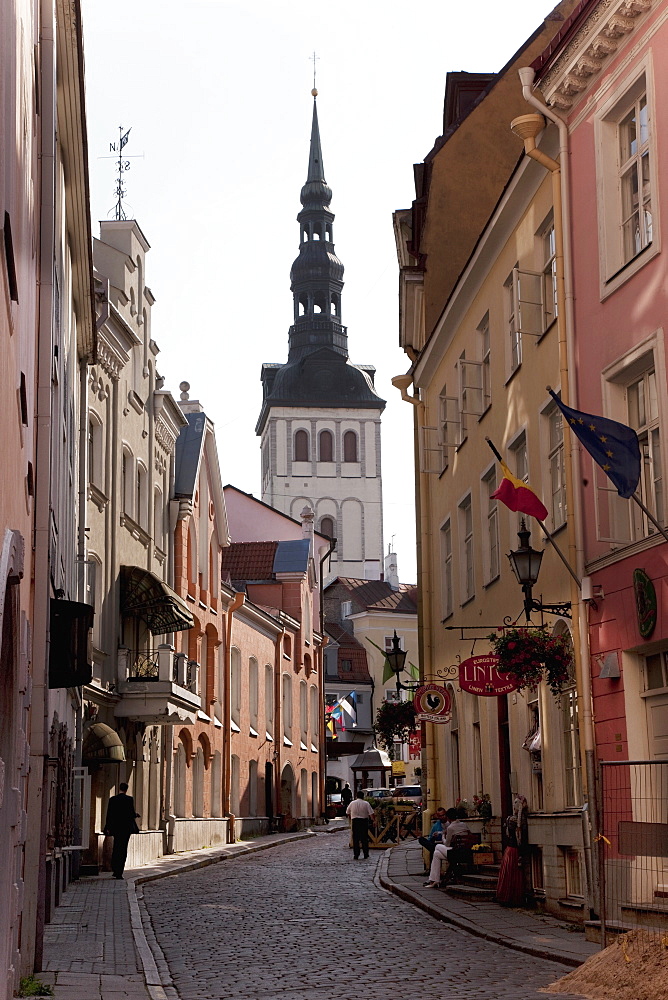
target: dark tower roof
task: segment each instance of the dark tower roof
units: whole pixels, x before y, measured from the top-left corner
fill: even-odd
[[[265,364],[262,368],[263,402],[256,432],[261,434],[271,406],[357,408],[383,409],[386,403],[376,394],[373,383],[374,368],[370,366],[354,366],[348,359],[347,330],[341,321],[341,305],[344,267],[334,252],[333,229],[334,215],[329,209],[332,193],[325,180],[315,90],[307,179],[300,193],[302,208],[297,217],[300,227],[299,253],[292,266],[290,275],[294,306],[294,319],[289,331],[289,351],[287,364]]]

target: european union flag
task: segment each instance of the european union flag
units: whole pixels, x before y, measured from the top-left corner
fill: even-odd
[[[550,394],[566,419],[569,426],[615,486],[620,496],[630,498],[637,488],[640,476],[640,450],[637,434],[631,427],[610,419],[585,413],[566,406],[550,388]]]

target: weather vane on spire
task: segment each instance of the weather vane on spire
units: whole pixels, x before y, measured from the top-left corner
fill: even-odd
[[[320,58],[316,56],[316,52],[314,51],[312,56],[313,62],[313,88],[311,93],[314,98],[317,97],[318,93],[316,86],[316,61]]]
[[[130,169],[130,158],[143,158],[143,154],[130,155],[122,153],[128,142],[131,128],[124,132],[123,127],[119,125],[119,138],[117,142],[110,143],[110,151],[113,155],[109,157],[101,157],[116,159],[118,175],[115,188],[116,202],[109,214],[113,211],[114,221],[125,221],[127,217],[123,204],[123,200],[127,192],[123,179],[124,173]]]

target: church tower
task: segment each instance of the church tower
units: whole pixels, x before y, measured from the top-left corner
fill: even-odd
[[[262,497],[265,502],[298,520],[306,501],[316,512],[315,527],[338,541],[331,569],[336,575],[379,580],[383,566],[380,418],[386,402],[374,390],[375,367],[352,364],[348,357],[347,329],[342,323],[343,265],[335,255],[333,232],[334,215],[329,209],[332,194],[324,175],[315,91],[307,179],[300,196],[302,208],[297,217],[300,235],[299,253],[290,270],[295,314],[289,332],[289,350],[287,364],[262,364],[263,404],[255,432],[261,436],[262,472]]]

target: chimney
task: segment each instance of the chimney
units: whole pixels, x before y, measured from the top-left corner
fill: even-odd
[[[387,581],[393,591],[399,591],[399,582],[397,558],[396,553],[389,551],[384,560],[384,576],[386,583]]]

